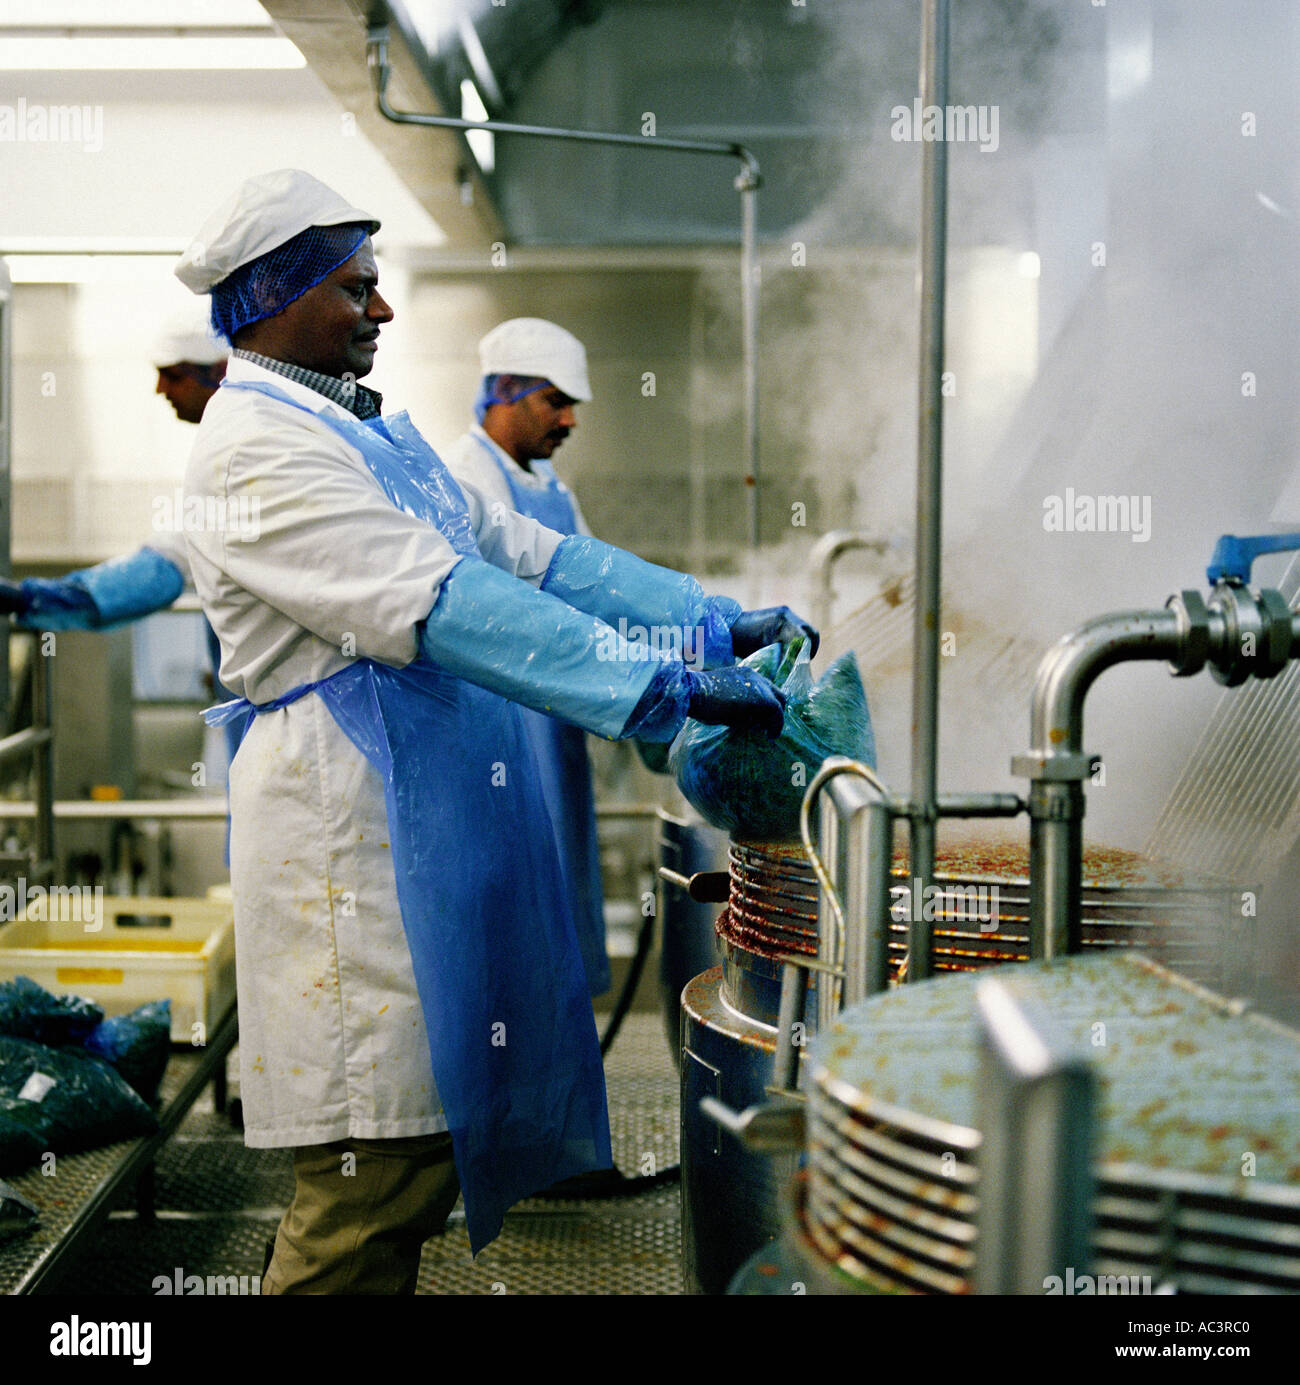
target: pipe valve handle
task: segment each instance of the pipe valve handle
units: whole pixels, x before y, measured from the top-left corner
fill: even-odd
[[[1223,535],[1218,539],[1206,574],[1212,586],[1222,582],[1245,585],[1250,581],[1252,564],[1255,558],[1266,553],[1300,550],[1300,533],[1294,533],[1248,536]]]
[[[700,1111],[737,1138],[746,1148],[759,1152],[785,1152],[802,1149],[805,1137],[804,1111],[801,1105],[784,1101],[749,1107],[738,1113],[715,1098],[703,1097],[700,1101]]]

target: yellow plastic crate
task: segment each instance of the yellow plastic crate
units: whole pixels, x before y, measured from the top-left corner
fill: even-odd
[[[218,898],[101,897],[91,905],[88,891],[59,893],[27,907],[18,918],[0,927],[0,981],[26,976],[54,994],[75,994],[93,999],[109,1015],[124,1014],[149,1001],[171,999],[171,1041],[188,1044],[205,1042],[235,998],[235,965],[232,902]],[[142,920],[138,924],[122,924],[123,916]]]

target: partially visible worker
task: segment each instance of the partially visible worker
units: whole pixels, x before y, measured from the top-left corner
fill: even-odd
[[[285,169],[250,179],[207,221],[175,272],[196,293],[211,293],[213,320],[234,347],[225,384],[205,415],[187,475],[187,495],[222,508],[256,502],[260,521],[239,537],[204,528],[187,531],[196,586],[222,645],[222,680],[243,698],[223,715],[252,714],[231,774],[231,866],[235,905],[245,1138],[250,1147],[294,1147],[295,1190],[262,1285],[265,1293],[413,1292],[422,1242],[443,1226],[460,1186],[473,1251],[497,1236],[506,1208],[533,1191],[612,1163],[601,1061],[576,933],[565,912],[554,844],[525,830],[549,816],[515,700],[608,737],[671,738],[688,717],[777,733],[784,719],[783,696],[733,657],[807,628],[788,610],[752,612],[592,538],[561,535],[458,484],[404,414],[381,415],[381,397],[363,384],[392,311],[381,296],[371,238],[379,222],[303,171]],[[700,629],[702,669],[619,637],[610,621]]]
[[[183,315],[176,314],[156,341],[152,355],[158,378],[155,392],[165,396],[180,420],[192,424],[199,424],[207,404],[224,378],[229,346],[211,331],[206,319],[197,319],[191,309]]]
[[[0,608],[13,615],[16,623],[32,630],[106,630],[171,606],[190,579],[189,557],[180,523],[172,527],[157,527],[148,542],[136,551],[56,579],[28,578],[19,583],[0,582]],[[151,355],[158,377],[155,393],[164,395],[182,421],[196,425],[221,382],[230,348],[208,329],[205,320],[191,312],[174,315],[157,337]]]
[[[562,535],[590,534],[574,494],[558,478],[549,458],[576,426],[576,406],[591,399],[585,348],[577,338],[557,324],[539,318],[517,318],[500,323],[479,342],[481,379],[474,407],[476,421],[443,456],[454,477],[475,487],[490,501],[529,516]],[[521,714],[537,755],[545,795],[574,912],[574,919],[591,995],[600,995],[610,986],[599,849],[586,733],[576,726],[526,709]]]
[[[108,630],[170,607],[191,582],[189,556],[179,513],[170,524],[156,524],[149,541],[136,551],[56,579],[28,578],[17,584],[0,581],[0,611],[11,614],[20,627],[39,630]],[[155,339],[150,360],[157,372],[156,394],[163,394],[181,421],[197,425],[224,376],[230,347],[211,331],[206,315],[188,307],[171,315]],[[212,628],[203,621],[211,668],[212,695],[216,698],[228,696],[218,679],[220,652]],[[224,738],[227,764],[238,748],[238,728],[228,727]]]

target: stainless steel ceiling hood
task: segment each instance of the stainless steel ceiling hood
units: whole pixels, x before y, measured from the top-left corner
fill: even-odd
[[[461,136],[444,131],[434,136],[393,126],[376,110],[367,55],[367,36],[372,25],[388,23],[391,8],[380,0],[262,0],[263,7],[281,32],[294,43],[338,103],[348,132],[360,133],[370,141],[442,230],[449,249],[476,247],[503,236],[503,224]],[[392,96],[396,104],[426,108],[438,98],[427,77],[422,43],[413,35],[409,43],[397,32],[390,47]]]
[[[413,52],[418,48],[422,54],[421,65],[433,96],[449,111],[457,104],[463,80],[475,83],[490,117],[504,118],[521,93],[531,73],[574,29],[596,22],[607,8],[608,0],[510,0],[509,5],[496,5],[490,0],[395,0],[371,8],[389,10],[390,21]]]

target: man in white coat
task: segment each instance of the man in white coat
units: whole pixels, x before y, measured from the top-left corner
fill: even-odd
[[[592,398],[583,343],[560,325],[538,318],[514,318],[496,325],[478,344],[482,380],[474,404],[475,422],[442,457],[454,476],[479,490],[487,500],[531,517],[563,535],[591,534],[574,493],[558,478],[549,459],[576,425],[576,407]],[[599,848],[590,762],[582,729],[533,712],[523,717],[539,761],[543,789],[554,828],[591,995],[600,995],[610,987]]]
[[[564,537],[458,486],[404,415],[381,416],[379,396],[362,385],[392,312],[382,297],[370,238],[380,223],[304,172],[283,169],[248,180],[207,222],[175,271],[191,290],[212,295],[213,322],[234,346],[225,381],[202,421],[185,488],[215,520],[187,533],[195,582],[222,649],[221,679],[252,718],[230,773],[241,1071],[247,1144],[294,1149],[296,1190],[263,1282],[264,1293],[413,1292],[422,1242],[442,1227],[460,1188],[473,1250],[492,1240],[513,1201],[610,1160],[602,1071],[576,938],[563,914],[553,858],[517,826],[546,813],[515,701],[603,734],[668,740],[688,717],[776,733],[784,717],[781,696],[733,657],[807,629],[785,608],[753,613],[595,540]],[[622,615],[698,627],[708,654],[704,673],[619,639],[608,624]]]
[[[148,543],[136,551],[59,578],[28,578],[20,583],[0,582],[0,608],[26,628],[60,630],[103,630],[170,607],[190,580],[189,559],[180,521],[170,526],[157,526]],[[151,355],[158,377],[155,393],[164,395],[181,421],[197,425],[222,379],[229,348],[212,334],[200,316],[193,312],[173,314],[156,338]]]

